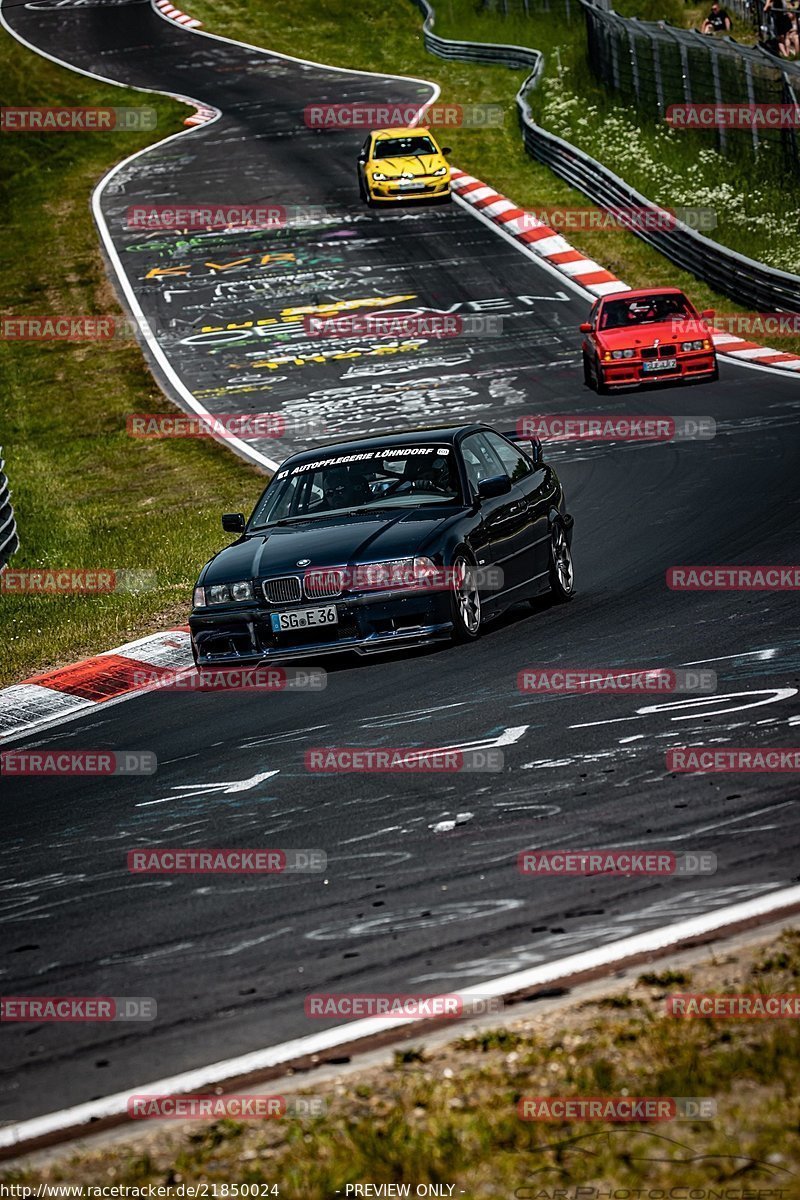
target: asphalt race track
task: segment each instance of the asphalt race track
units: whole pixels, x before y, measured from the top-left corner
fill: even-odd
[[[288,418],[321,418],[334,434],[456,419],[484,419],[508,429],[525,413],[598,412],[711,415],[719,428],[713,441],[558,446],[553,452],[576,521],[574,547],[579,594],[570,605],[515,608],[475,644],[330,666],[326,691],[306,694],[149,694],[12,743],[25,746],[154,751],[158,773],[138,778],[4,780],[1,900],[4,995],[153,996],[159,1005],[154,1023],[9,1025],[0,1075],[0,1120],[11,1122],[321,1029],[303,1014],[306,992],[447,991],[730,904],[796,882],[800,819],[792,775],[669,775],[664,764],[670,746],[796,746],[800,724],[800,637],[792,592],[682,593],[667,590],[664,571],[672,564],[797,562],[800,462],[797,379],[722,363],[719,384],[600,399],[582,386],[576,328],[589,303],[458,205],[378,214],[359,203],[354,168],[360,133],[317,134],[303,124],[304,105],[318,100],[426,99],[425,86],[331,71],[194,35],[138,2],[76,9],[4,6],[4,18],[25,40],[74,65],[123,82],[190,95],[223,111],[221,119],[139,157],[103,192],[103,211],[137,296],[173,367],[213,412],[281,411]],[[224,344],[194,339],[204,328],[280,316],[289,308],[385,296],[411,296],[396,305],[499,312],[507,319],[501,336],[400,348],[395,355],[258,365],[307,356],[309,340],[292,328]],[[528,665],[679,666],[702,662],[719,675],[714,697],[522,696],[516,674]],[[719,869],[708,877],[529,879],[515,869],[518,851],[530,847],[630,847],[713,852]],[[152,846],[319,847],[329,856],[324,875],[136,877],[126,870],[129,849]],[[325,208],[319,224],[198,239],[126,229],[125,212],[134,204],[199,200],[233,204],[259,200]],[[505,770],[446,776],[310,775],[303,754],[313,746],[461,746],[502,744]],[[257,444],[277,459],[296,443]],[[258,490],[247,485],[241,507],[250,508]],[[185,273],[153,276],[166,265]]]

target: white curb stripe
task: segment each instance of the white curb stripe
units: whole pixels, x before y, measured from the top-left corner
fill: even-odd
[[[406,1028],[425,1018],[367,1018],[141,1085],[132,1089],[0,1129],[0,1147],[6,1148],[108,1117],[124,1116],[130,1096],[135,1094],[166,1095],[193,1093],[238,1077],[255,1073],[396,1028]],[[578,974],[613,965],[631,957],[658,952],[681,942],[720,930],[726,926],[757,918],[800,903],[800,885],[769,893],[747,901],[572,955],[562,959],[473,985],[463,993],[447,993],[464,996],[466,1002],[471,995],[494,996],[511,995]]]
[[[78,663],[47,676],[49,685],[44,686],[34,681],[27,681],[0,689],[0,741],[15,738],[44,724],[70,717],[101,705],[105,706],[142,693],[142,688],[132,685],[126,690],[115,692],[105,700],[80,697],[58,689],[59,676],[63,675],[65,686],[75,686],[76,677],[82,664]],[[104,680],[119,682],[119,658],[126,660],[132,666],[153,667],[180,670],[191,668],[193,664],[189,634],[184,630],[176,629],[158,633],[101,653],[98,658],[115,658],[106,675],[99,671],[89,677],[93,686],[97,684],[99,693]]]

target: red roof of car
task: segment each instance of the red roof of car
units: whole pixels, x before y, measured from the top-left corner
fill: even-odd
[[[655,295],[673,294],[678,295],[685,296],[685,293],[679,288],[668,286],[643,289],[632,289],[628,291],[610,294],[602,299],[605,300],[626,300]]]

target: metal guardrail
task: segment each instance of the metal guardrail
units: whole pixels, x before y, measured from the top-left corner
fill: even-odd
[[[10,494],[9,484],[4,471],[4,461],[2,457],[2,447],[0,447],[0,571],[6,566],[11,556],[19,547],[18,534],[12,506],[10,500]]]
[[[488,43],[472,43],[443,38],[433,33],[435,12],[429,0],[412,0],[424,15],[423,38],[426,49],[438,57],[516,67],[530,66],[531,70],[515,96],[525,147],[528,153],[603,208],[615,210],[644,207],[658,211],[659,207],[593,158],[568,142],[546,131],[534,121],[526,95],[538,81],[545,64],[542,52],[531,48]],[[676,264],[735,302],[756,311],[779,311],[800,312],[800,278],[746,257],[704,236],[676,219],[668,228],[648,229],[644,223],[635,225],[632,231]]]

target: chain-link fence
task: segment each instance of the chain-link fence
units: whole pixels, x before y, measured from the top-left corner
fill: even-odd
[[[664,120],[673,105],[690,112],[680,121],[686,128],[703,127],[703,113],[696,117],[697,106],[732,105],[751,111],[753,105],[795,105],[800,72],[796,65],[782,62],[758,48],[745,47],[726,37],[711,36],[670,26],[665,22],[647,22],[624,18],[582,0],[586,16],[589,60],[594,74],[640,112],[656,120]],[[745,150],[754,153],[771,144],[780,147],[794,170],[800,175],[797,135],[793,125],[745,119],[740,127],[734,127],[715,116],[713,126],[719,151],[731,155]]]

